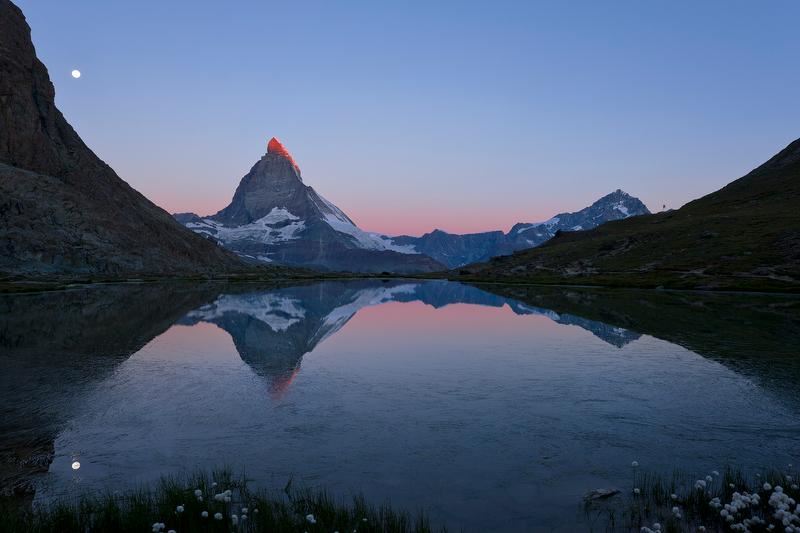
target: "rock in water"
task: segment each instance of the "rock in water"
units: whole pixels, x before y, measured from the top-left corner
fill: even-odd
[[[599,488],[591,491],[585,496],[585,500],[590,502],[591,501],[603,500],[619,494],[621,490],[610,488]]]

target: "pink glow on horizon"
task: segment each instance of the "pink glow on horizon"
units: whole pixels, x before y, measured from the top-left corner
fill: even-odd
[[[533,208],[502,209],[492,206],[482,208],[460,209],[456,206],[441,206],[437,208],[420,208],[395,205],[382,205],[378,207],[351,207],[323,193],[325,197],[342,209],[362,230],[391,235],[406,235],[419,236],[437,229],[453,233],[472,233],[501,230],[506,232],[517,222],[534,222],[548,219],[559,212],[577,210],[582,207],[554,207],[546,213],[539,213]],[[213,215],[229,204],[231,197],[215,199],[192,199],[184,195],[174,194],[151,199],[158,205],[170,213],[193,212],[201,216]]]

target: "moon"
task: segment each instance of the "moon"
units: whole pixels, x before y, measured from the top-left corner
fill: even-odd
[[[79,70],[75,69],[76,70],[72,70],[71,74],[73,78],[77,79],[81,77],[81,73]]]

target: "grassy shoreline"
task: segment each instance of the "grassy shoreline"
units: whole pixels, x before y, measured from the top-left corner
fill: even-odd
[[[324,491],[293,489],[290,481],[283,492],[250,491],[245,476],[234,477],[228,469],[209,472],[199,472],[189,476],[162,478],[155,486],[98,495],[84,495],[73,501],[63,500],[47,506],[22,507],[13,500],[0,500],[0,531],[41,533],[56,531],[61,533],[112,532],[120,533],[152,531],[158,533],[198,531],[203,532],[345,532],[427,533],[446,530],[433,528],[422,512],[414,514],[395,510],[389,505],[373,506],[360,495],[349,501],[338,500]]]
[[[800,491],[796,470],[791,464],[784,468],[771,470],[749,476],[734,468],[711,472],[700,476],[693,476],[677,471],[668,476],[642,470],[635,461],[632,465],[632,484],[624,491],[606,496],[587,498],[585,511],[592,530],[605,531],[638,531],[642,533],[674,533],[686,531],[713,532],[745,531],[752,532],[779,532],[800,533]]]

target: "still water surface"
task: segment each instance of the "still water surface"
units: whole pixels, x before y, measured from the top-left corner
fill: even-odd
[[[40,502],[93,490],[120,489],[198,467],[228,465],[245,471],[258,487],[282,488],[291,476],[295,485],[326,488],[341,496],[363,493],[374,503],[388,501],[400,508],[425,510],[435,522],[470,531],[551,529],[571,531],[584,519],[580,498],[588,490],[601,487],[631,488],[630,461],[663,473],[678,468],[702,475],[730,464],[751,470],[800,461],[800,353],[800,301],[794,298],[490,287],[486,290],[449,282],[332,281],[293,287],[224,286],[120,286],[0,298],[1,453],[47,457],[38,472],[4,470],[5,484],[27,479]]]

